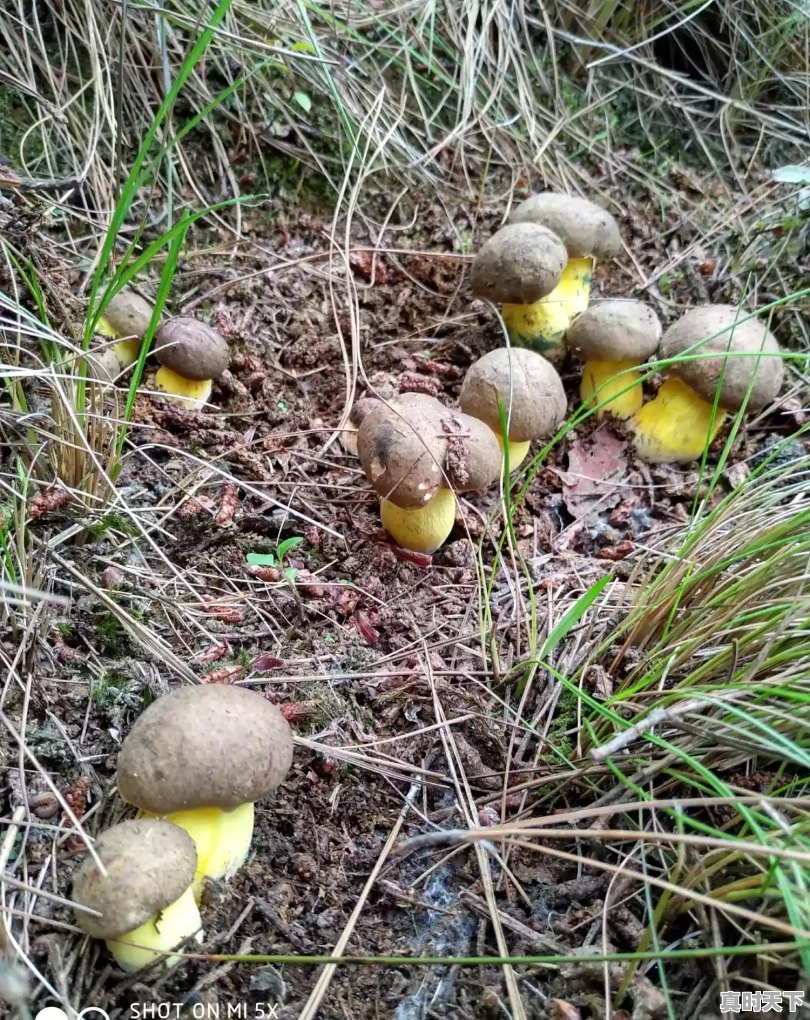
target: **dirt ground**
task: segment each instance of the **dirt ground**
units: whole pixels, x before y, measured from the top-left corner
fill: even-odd
[[[468,290],[466,252],[495,229],[501,210],[403,201],[383,238],[356,225],[348,279],[327,218],[270,209],[235,248],[208,234],[196,237],[174,286],[173,311],[186,309],[218,326],[232,347],[231,371],[213,392],[219,412],[188,413],[140,396],[119,486],[153,538],[145,544],[114,508],[83,541],[60,545],[57,554],[163,640],[201,679],[252,684],[285,711],[300,739],[291,776],[275,797],[258,806],[255,845],[249,863],[230,884],[207,890],[205,953],[312,954],[332,952],[394,827],[398,842],[440,827],[463,827],[575,805],[582,791],[546,742],[577,761],[576,715],[561,708],[559,686],[549,677],[537,682],[524,715],[535,721],[556,704],[553,725],[513,741],[501,702],[515,693],[490,673],[482,648],[474,545],[496,505],[495,493],[465,496],[454,533],[428,566],[396,554],[380,529],[376,498],[334,434],[347,403],[345,365],[355,317],[364,368],[353,395],[419,390],[454,402],[468,364],[501,342],[497,320]],[[53,610],[24,656],[29,695],[12,686],[3,709],[25,732],[38,761],[97,831],[122,814],[114,792],[115,751],[141,708],[179,679],[124,628],[95,591],[67,588],[65,572],[50,562],[55,591],[73,597],[69,611]],[[606,573],[625,577],[637,553],[689,519],[698,471],[636,464],[618,425],[589,423],[556,447],[537,474],[515,516],[516,533],[536,591],[563,605]],[[75,1003],[100,1005],[116,1020],[135,1003],[184,1003],[185,1016],[207,1004],[273,1004],[271,1016],[298,1017],[319,973],[316,968],[191,960],[169,975],[122,978],[97,943],[80,953],[68,910],[39,898],[26,929],[26,948],[40,970]],[[347,955],[494,955],[498,951],[475,852],[438,845],[387,858],[348,940]],[[535,852],[512,851],[507,874],[494,858],[490,868],[509,951],[515,955],[637,949],[644,931],[632,890],[608,889],[609,873]],[[319,1014],[325,1018],[510,1016],[503,971],[495,967],[424,969],[392,966],[337,970]],[[707,195],[691,199],[690,215],[662,236],[649,195],[623,194],[619,219],[633,257],[598,267],[596,292],[627,296],[690,241]],[[528,1017],[554,1017],[554,998],[576,1005],[582,1018],[604,1016],[604,968],[587,964],[516,969]],[[716,274],[699,251],[666,293],[647,293],[667,323],[678,304],[739,298],[746,273]],[[59,840],[45,827],[28,831],[19,872],[65,895],[82,854],[74,836]],[[724,470],[720,493],[738,484],[774,439],[795,429],[798,407],[788,396],[780,409],[753,422]],[[26,766],[23,790],[15,743],[3,735],[2,815],[27,802],[44,823],[58,821],[40,775]],[[717,1007],[702,1000],[715,974],[709,961],[667,967],[676,1017],[713,1017]],[[525,652],[525,634],[514,624],[514,594],[504,574],[493,586],[493,640],[504,671]],[[656,966],[641,968],[613,1019],[666,1016]],[[44,513],[30,525],[36,539],[49,539],[87,514],[69,503]],[[281,570],[250,568],[246,554],[272,552],[287,537],[300,537]],[[687,916],[667,933],[683,949],[703,943]],[[614,861],[614,850],[597,841],[566,847],[588,858]],[[576,406],[578,366],[570,361],[562,371],[572,410]],[[452,719],[452,756],[435,724]],[[9,629],[1,638],[12,656],[21,638]],[[790,343],[789,312],[774,327]]]

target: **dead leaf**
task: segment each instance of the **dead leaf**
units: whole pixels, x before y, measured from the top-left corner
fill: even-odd
[[[628,470],[626,458],[626,442],[615,434],[608,426],[602,426],[589,437],[575,442],[568,449],[568,472],[557,472],[563,483],[563,495],[568,511],[578,520],[595,510],[604,510],[617,505],[624,493],[617,487],[624,479]]]

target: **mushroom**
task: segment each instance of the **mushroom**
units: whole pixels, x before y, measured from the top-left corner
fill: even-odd
[[[121,339],[115,347],[124,368],[137,361],[142,341],[149,327],[154,311],[153,306],[138,294],[131,290],[125,289],[114,295],[107,305],[97,324],[97,329],[102,335]]]
[[[619,252],[621,244],[617,222],[605,209],[586,199],[550,192],[544,192],[530,197],[515,207],[509,218],[510,224],[531,223],[542,226],[561,239],[567,253],[567,260],[558,285],[535,304],[525,309],[504,309],[504,318],[515,343],[529,346],[555,360],[564,354],[563,339],[571,318],[585,310],[589,303],[591,280],[596,258],[611,257]]]
[[[556,357],[562,350],[562,340],[569,321],[557,304],[548,305],[543,303],[547,295],[555,292],[567,261],[567,252],[560,238],[543,226],[533,223],[510,223],[500,229],[483,245],[473,264],[471,276],[472,289],[476,295],[503,304],[502,315],[513,344],[529,347],[548,357]]]
[[[445,408],[436,398],[420,393],[407,393],[375,407],[363,418],[358,430],[358,454],[367,478],[381,498],[381,521],[387,532],[400,547],[421,553],[433,553],[444,543],[454,525],[456,509],[455,493],[485,489],[499,475],[502,457],[495,436],[481,422],[463,413]]]
[[[631,421],[636,450],[643,460],[653,463],[687,462],[699,458],[717,434],[727,411],[760,410],[775,398],[781,386],[784,370],[778,343],[761,320],[749,317],[735,305],[708,305],[693,308],[665,331],[659,349],[660,360],[679,359],[666,366],[667,377],[655,397],[641,408]],[[715,414],[715,398],[719,409]]]
[[[199,894],[203,877],[219,878],[232,876],[247,859],[254,827],[254,802],[277,788],[286,777],[292,762],[292,738],[289,726],[279,709],[249,688],[219,684],[183,687],[153,702],[136,721],[122,745],[118,759],[117,787],[123,800],[138,807],[147,816],[165,817],[189,833],[196,845],[198,858],[195,891]]]
[[[192,891],[196,860],[195,844],[185,831],[166,821],[151,819],[136,819],[113,826],[98,837],[94,849],[106,875],[91,856],[84,861],[73,881],[73,898],[78,908],[85,907],[97,913],[75,908],[76,923],[88,936],[105,940],[112,955],[124,970],[130,972],[144,967],[190,938],[202,941],[201,918]],[[164,966],[172,966],[180,957],[168,955]]]
[[[508,457],[510,469],[517,467],[527,456],[531,442],[552,436],[565,418],[567,403],[561,380],[555,368],[543,357],[533,351],[521,348],[500,348],[486,354],[471,365],[463,381],[458,403],[464,412],[482,421],[494,432],[499,444],[504,445],[499,407],[503,408],[508,424]]]
[[[96,331],[104,336],[117,339],[117,343],[102,350],[91,352],[91,368],[95,377],[111,382],[123,371],[137,361],[144,337],[149,327],[154,310],[153,306],[134,291],[126,289],[116,294],[107,305],[96,325]]]
[[[641,408],[643,400],[641,374],[635,369],[657,351],[661,337],[661,325],[654,311],[643,302],[627,299],[609,299],[596,302],[573,319],[565,340],[568,348],[584,362],[580,391],[581,401],[592,406],[601,405],[598,414],[608,412],[621,419],[628,419]]]
[[[380,403],[380,399],[373,397],[366,397],[360,399],[352,406],[346,428],[341,432],[340,441],[347,453],[353,456],[358,456],[357,443],[357,431],[362,420],[372,409]]]
[[[196,410],[203,407],[211,395],[213,381],[223,373],[229,364],[227,343],[215,329],[189,316],[177,316],[164,323],[155,335],[153,351],[161,366],[155,377],[155,384],[169,401],[183,407]]]

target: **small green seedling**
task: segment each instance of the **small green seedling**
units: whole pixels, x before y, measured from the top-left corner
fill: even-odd
[[[293,536],[279,543],[274,552],[263,553],[251,552],[245,556],[249,565],[264,567],[276,567],[282,569],[285,576],[289,581],[294,581],[299,571],[294,567],[282,567],[285,556],[305,540],[299,536]]]

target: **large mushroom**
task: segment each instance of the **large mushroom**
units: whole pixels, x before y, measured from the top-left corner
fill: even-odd
[[[281,785],[291,766],[293,745],[289,725],[279,710],[259,694],[242,686],[211,684],[181,688],[153,702],[136,721],[122,745],[118,760],[117,782],[121,798],[149,816],[165,817],[189,833],[196,845],[198,858],[195,888],[199,893],[202,877],[229,878],[244,863],[250,848],[254,824],[254,803]]]
[[[643,302],[629,299],[608,299],[593,303],[573,320],[566,336],[567,347],[584,362],[580,393],[583,404],[594,406],[600,405],[599,414],[608,412],[621,419],[628,419],[641,408],[643,400],[641,377],[638,367],[657,351],[661,337],[661,325],[654,311]]]
[[[552,359],[558,357],[562,351],[562,339],[568,324],[568,318],[557,304],[545,304],[546,295],[553,293],[560,282],[567,258],[566,249],[559,237],[544,227],[534,223],[510,223],[500,229],[483,245],[473,264],[471,276],[472,289],[476,295],[503,305],[503,318],[513,344],[529,347]]]
[[[686,462],[700,458],[721,427],[726,411],[760,410],[775,399],[781,387],[784,371],[779,345],[764,323],[733,305],[707,305],[691,309],[664,333],[659,349],[659,360],[675,359],[665,369],[667,376],[655,398],[641,408],[631,421],[636,450],[643,460],[654,463]]]
[[[552,437],[566,416],[567,403],[561,379],[552,364],[536,352],[523,348],[499,348],[486,354],[471,365],[463,381],[458,403],[464,412],[484,422],[493,432],[502,448],[503,438],[500,414],[502,410],[507,422],[508,456],[510,470],[518,466],[528,454],[531,442]]]
[[[226,341],[215,329],[189,316],[177,316],[165,322],[157,332],[154,339],[153,352],[161,366],[155,377],[155,384],[166,400],[188,409],[201,409],[210,397],[213,383],[228,367],[229,356]]]
[[[560,239],[566,250],[566,262],[558,285],[530,307],[504,307],[504,318],[514,342],[532,348],[553,358],[561,357],[564,351],[563,338],[572,318],[586,309],[589,302],[592,276],[596,259],[615,256],[621,247],[618,225],[610,213],[593,202],[579,197],[545,191],[530,197],[514,208],[509,218],[509,224],[531,224],[542,226]]]
[[[447,538],[454,524],[456,509],[455,493],[485,489],[499,476],[502,456],[494,435],[483,423],[461,412],[447,409],[435,398],[424,394],[408,393],[373,407],[360,423],[357,436],[358,455],[367,478],[381,499],[381,521],[387,532],[400,547],[422,553],[434,553]]]
[[[78,926],[91,937],[105,940],[112,955],[125,971],[135,971],[155,961],[158,956],[169,953],[191,937],[202,941],[201,918],[192,891],[196,860],[195,844],[186,832],[165,820],[137,819],[123,822],[103,832],[94,843],[95,852],[105,871],[100,869],[95,859],[88,856],[73,879],[73,898],[76,904],[75,915]],[[170,954],[165,961],[166,966],[172,966],[179,958]]]

